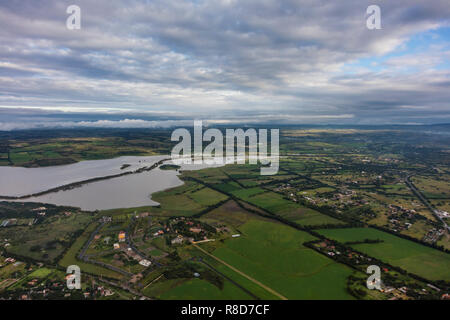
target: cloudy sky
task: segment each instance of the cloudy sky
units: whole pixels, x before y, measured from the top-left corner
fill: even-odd
[[[0,2],[0,130],[52,125],[139,126],[172,125],[190,119],[206,119],[223,122],[338,123],[370,124],[399,123],[437,123],[450,122],[450,6],[448,0],[344,0],[340,1],[318,0],[147,0],[68,0],[9,0]],[[81,8],[81,30],[66,29],[67,7],[73,3]],[[381,7],[381,30],[368,30],[366,8],[373,3]]]

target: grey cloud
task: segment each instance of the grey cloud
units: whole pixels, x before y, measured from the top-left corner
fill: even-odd
[[[82,10],[82,30],[70,31],[65,28],[66,8],[73,1],[3,1],[0,6],[0,62],[6,61],[21,68],[0,67],[0,105],[83,108],[95,107],[184,112],[196,117],[218,114],[231,117],[243,108],[254,115],[269,116],[276,114],[295,117],[300,121],[318,120],[321,114],[327,119],[339,121],[339,115],[353,115],[346,120],[382,119],[380,112],[385,114],[386,120],[433,115],[438,119],[447,112],[449,70],[437,70],[433,68],[442,53],[438,50],[413,57],[392,59],[383,65],[383,71],[343,72],[342,67],[361,58],[376,57],[392,51],[414,34],[448,24],[450,9],[446,0],[431,0],[426,5],[420,0],[400,0],[381,3],[384,30],[370,31],[365,28],[365,10],[373,1],[316,1],[311,0],[291,1],[250,0],[184,1],[176,0],[132,1],[76,1]],[[418,58],[417,70],[410,74],[398,66],[411,67],[415,62]],[[425,106],[425,110],[403,108],[416,105]]]

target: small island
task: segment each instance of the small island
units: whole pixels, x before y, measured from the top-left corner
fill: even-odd
[[[177,170],[181,168],[180,166],[172,164],[164,164],[159,167],[162,170]]]

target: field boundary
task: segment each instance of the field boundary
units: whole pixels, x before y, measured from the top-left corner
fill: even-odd
[[[203,253],[214,259],[234,271],[243,276],[254,283],[258,285],[269,292],[278,297],[282,300],[288,300],[288,299],[276,291],[253,278],[236,268],[217,257],[209,253],[205,250],[201,248],[197,245],[196,244],[192,244],[194,247],[198,249]]]

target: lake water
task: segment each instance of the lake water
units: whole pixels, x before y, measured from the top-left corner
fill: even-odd
[[[82,161],[77,163],[66,165],[36,168],[8,167],[4,166],[0,167],[0,196],[20,196],[33,194],[68,184],[98,177],[113,175],[122,173],[128,171],[133,171],[139,168],[150,166],[156,162],[165,158],[169,158],[169,156],[147,156],[143,157],[131,156],[125,156],[112,159]],[[122,170],[121,167],[125,164],[129,164],[130,166]]]
[[[173,170],[162,170],[155,168],[153,170],[90,183],[68,190],[50,193],[36,197],[27,198],[17,201],[24,202],[38,202],[78,207],[88,211],[159,205],[151,199],[151,194],[163,190],[182,185],[183,181],[178,178],[178,172]],[[147,167],[170,156],[153,156],[151,157],[122,157],[114,159],[90,161],[85,161],[75,164],[42,168],[32,168],[0,167],[0,173],[6,173],[10,180],[5,180],[1,175],[0,188],[2,195],[23,195],[43,191],[63,185],[96,177],[120,173],[126,171],[131,171],[143,167]],[[218,166],[194,165],[182,165],[181,170],[196,170],[208,167],[216,167]],[[124,163],[133,165],[123,170],[119,170]],[[7,187],[11,183],[15,187],[11,189]],[[17,186],[24,186],[23,190]]]

